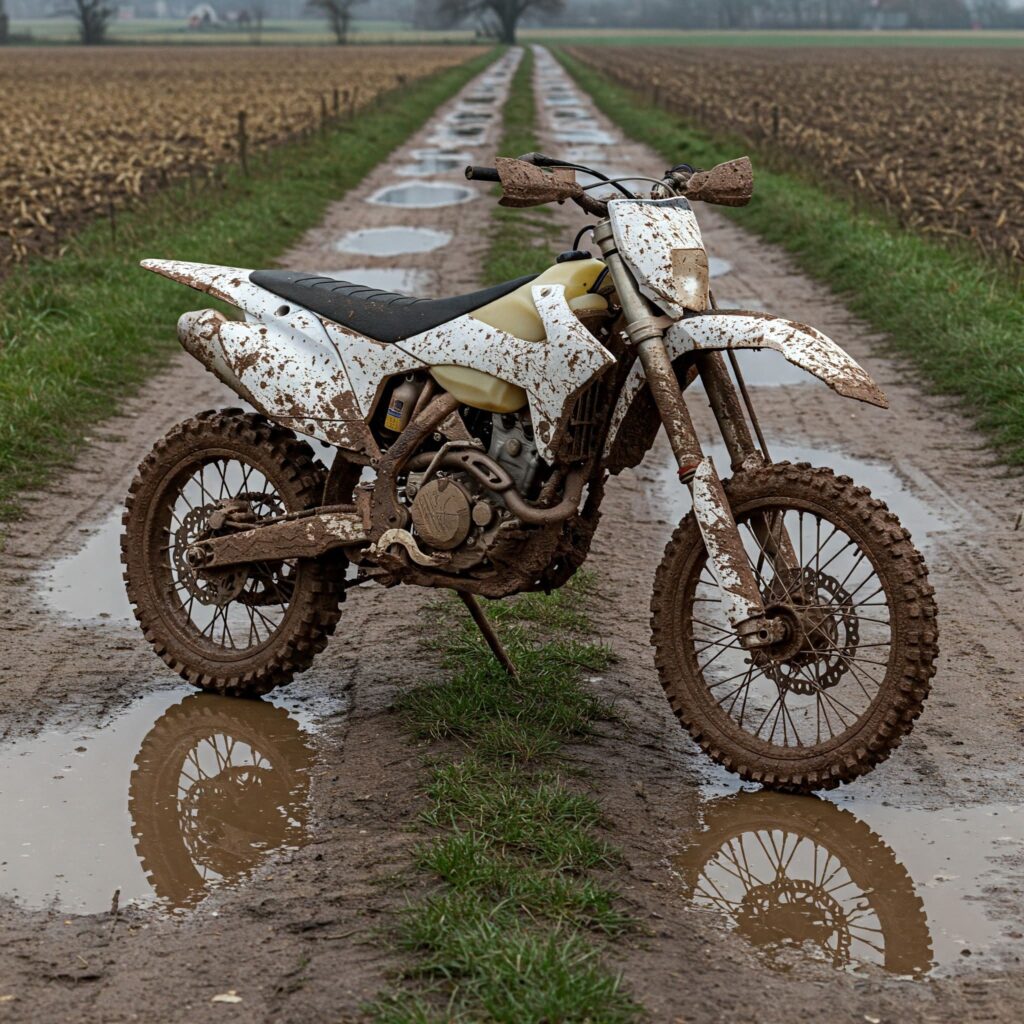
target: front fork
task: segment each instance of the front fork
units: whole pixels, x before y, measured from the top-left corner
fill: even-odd
[[[594,235],[616,287],[630,341],[635,347],[678,465],[679,479],[690,488],[694,511],[709,557],[709,566],[723,594],[723,610],[745,649],[767,646],[784,637],[783,622],[767,617],[760,590],[722,484],[710,457],[704,455],[664,341],[665,320],[639,290],[632,275],[618,253],[609,221],[597,225]],[[757,450],[719,353],[704,353],[698,356],[697,366],[735,468]],[[770,524],[765,532],[776,535]],[[788,539],[778,546],[788,548]]]

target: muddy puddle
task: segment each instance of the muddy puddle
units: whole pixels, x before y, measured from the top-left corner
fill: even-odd
[[[473,156],[469,153],[436,148],[416,150],[412,154],[412,163],[402,165],[398,170],[399,175],[407,177],[426,177],[460,171],[473,162]]]
[[[915,978],[988,964],[993,966],[1021,954],[1024,935],[1013,911],[1024,872],[1024,807],[1000,805],[924,810],[844,795],[835,801],[757,791],[726,792],[707,786],[700,802],[700,825],[671,860],[683,894],[696,905],[718,915],[739,940],[749,944],[776,970],[787,971],[809,959],[854,972],[870,965],[901,976]]]
[[[449,244],[452,238],[450,233],[431,229],[401,226],[390,226],[381,228],[363,229],[347,233],[336,242],[334,247],[340,252],[385,257],[430,252]]]
[[[324,702],[314,707],[294,692],[278,703],[214,697],[184,687],[145,695],[102,727],[45,732],[32,738],[7,741],[0,753],[0,892],[27,909],[55,908],[64,912],[87,913],[110,911],[115,892],[120,906],[138,902],[176,912],[193,907],[217,887],[241,884],[269,858],[303,846],[309,841],[311,772],[315,761],[313,728],[320,715],[345,710]]]
[[[418,182],[413,184],[389,186],[379,190],[369,197],[368,201],[375,204],[420,209],[428,209],[460,204],[474,199],[477,194],[475,190],[467,186],[454,185],[436,182]]]

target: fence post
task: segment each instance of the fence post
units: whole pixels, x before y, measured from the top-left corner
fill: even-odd
[[[328,111],[326,97],[321,93],[319,97],[320,101],[320,131],[322,136],[326,136],[327,132]]]
[[[332,109],[334,118],[337,120],[340,114],[340,93],[338,87],[333,87],[333,100]]]
[[[772,131],[773,139],[776,140],[779,138],[780,130],[780,109],[778,105],[774,105],[772,111]]]
[[[248,176],[249,172],[248,163],[248,155],[247,150],[248,144],[246,124],[247,118],[246,112],[243,110],[238,112],[237,119],[237,135],[239,160],[243,175]]]

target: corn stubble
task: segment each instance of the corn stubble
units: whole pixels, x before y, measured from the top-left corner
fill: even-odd
[[[57,251],[67,234],[90,217],[109,217],[115,226],[117,212],[151,191],[182,179],[205,182],[226,164],[238,164],[243,157],[238,114],[244,111],[244,148],[249,155],[346,121],[384,93],[472,58],[480,49],[406,46],[345,48],[311,47],[137,48],[13,50],[0,65],[0,93],[9,99],[0,122],[0,268],[35,253]]]
[[[1017,50],[960,48],[908,49],[852,48],[742,48],[632,47],[576,47],[573,56],[702,128],[734,136],[799,167],[829,185],[879,203],[904,226],[927,234],[973,242],[991,254],[1003,254],[1017,263],[1024,262],[1024,66]]]

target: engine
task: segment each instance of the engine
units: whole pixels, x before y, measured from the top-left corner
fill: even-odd
[[[523,525],[508,509],[500,495],[488,489],[469,473],[451,471],[429,464],[420,470],[419,465],[429,457],[425,455],[418,458],[417,469],[407,475],[404,495],[411,517],[413,534],[423,549],[449,553],[451,568],[466,569],[482,561],[501,536]],[[536,496],[549,470],[538,452],[527,410],[511,414],[491,414],[476,410],[466,410],[464,421],[474,440],[464,444],[485,453],[510,476],[518,493],[528,499]]]

